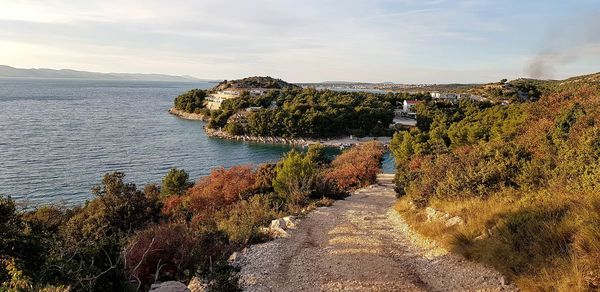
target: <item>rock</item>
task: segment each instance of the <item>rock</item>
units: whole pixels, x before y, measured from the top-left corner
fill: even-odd
[[[295,219],[297,219],[293,216],[287,216],[282,218],[285,223],[286,227],[289,228],[296,228],[296,224]]]
[[[190,292],[190,290],[185,284],[175,281],[166,281],[168,282],[164,282],[156,284],[152,284],[150,290],[148,291],[155,292]]]
[[[274,219],[276,220],[272,220],[272,221],[269,228],[269,232],[270,236],[274,238],[283,237],[287,237],[288,233],[285,231],[287,228],[285,221],[282,219]]]
[[[454,216],[446,221],[445,225],[447,226],[445,227],[450,227],[458,225],[463,225],[465,224],[464,220],[460,217],[458,216]]]
[[[285,220],[281,219],[275,219],[271,221],[270,228],[273,229],[280,229],[284,230],[288,228],[287,227]]]
[[[238,256],[238,252],[233,252],[228,259],[228,263],[232,265],[235,263]]]
[[[207,286],[206,284],[202,282],[202,280],[197,277],[193,277],[190,281],[187,287],[191,292],[204,292],[207,290]]]
[[[438,211],[431,207],[427,207],[426,209],[427,219],[428,222],[431,222],[436,220],[443,216],[443,213]]]
[[[484,240],[490,237],[489,236],[487,233],[488,232],[483,232],[482,234],[474,238],[475,241]]]

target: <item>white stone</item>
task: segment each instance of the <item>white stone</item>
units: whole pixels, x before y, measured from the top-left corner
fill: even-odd
[[[426,208],[427,220],[429,222],[431,222],[438,219],[442,214],[433,208],[432,207],[428,207]]]
[[[460,217],[458,216],[454,216],[446,221],[445,225],[448,227],[450,227],[454,226],[459,225],[459,226],[465,224],[464,220]]]
[[[282,218],[285,223],[286,227],[289,228],[296,228],[295,217],[293,216],[287,216]]]
[[[233,252],[228,259],[228,263],[231,264],[235,263],[238,256],[238,252]]]
[[[282,219],[274,219],[276,220],[272,220],[272,221],[269,228],[269,232],[270,236],[274,238],[283,237],[287,237],[288,233],[285,231],[287,228],[285,221]]]

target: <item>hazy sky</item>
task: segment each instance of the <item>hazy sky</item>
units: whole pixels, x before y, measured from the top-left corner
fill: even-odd
[[[101,72],[162,73],[180,75],[186,74],[202,78],[231,79],[253,75],[269,75],[295,82],[333,80],[390,81],[407,83],[458,82],[481,82],[528,76],[555,78],[600,71],[600,0],[495,1],[479,0],[446,1],[442,0],[234,0],[143,0],[0,0],[0,64],[29,68],[68,68]]]

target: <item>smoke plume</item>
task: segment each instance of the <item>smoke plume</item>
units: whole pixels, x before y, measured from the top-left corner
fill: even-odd
[[[542,79],[549,79],[555,76],[556,71],[567,65],[586,58],[596,58],[600,57],[600,20],[597,15],[588,15],[583,17],[573,18],[564,21],[558,27],[551,30],[544,39],[541,48],[535,56],[530,60],[526,69],[528,75],[533,78]]]

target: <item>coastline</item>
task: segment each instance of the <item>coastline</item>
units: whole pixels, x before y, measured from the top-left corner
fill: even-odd
[[[173,107],[168,110],[170,114],[174,115],[183,119],[191,120],[204,121],[208,121],[208,117],[202,114],[190,113],[179,110]]]
[[[343,137],[323,139],[303,138],[266,137],[242,135],[231,135],[221,130],[210,129],[206,127],[204,127],[207,136],[215,138],[248,142],[268,144],[281,144],[305,146],[318,143],[327,147],[350,147],[363,142],[375,140],[382,142],[387,147],[390,143],[392,137],[367,137],[357,138]]]

